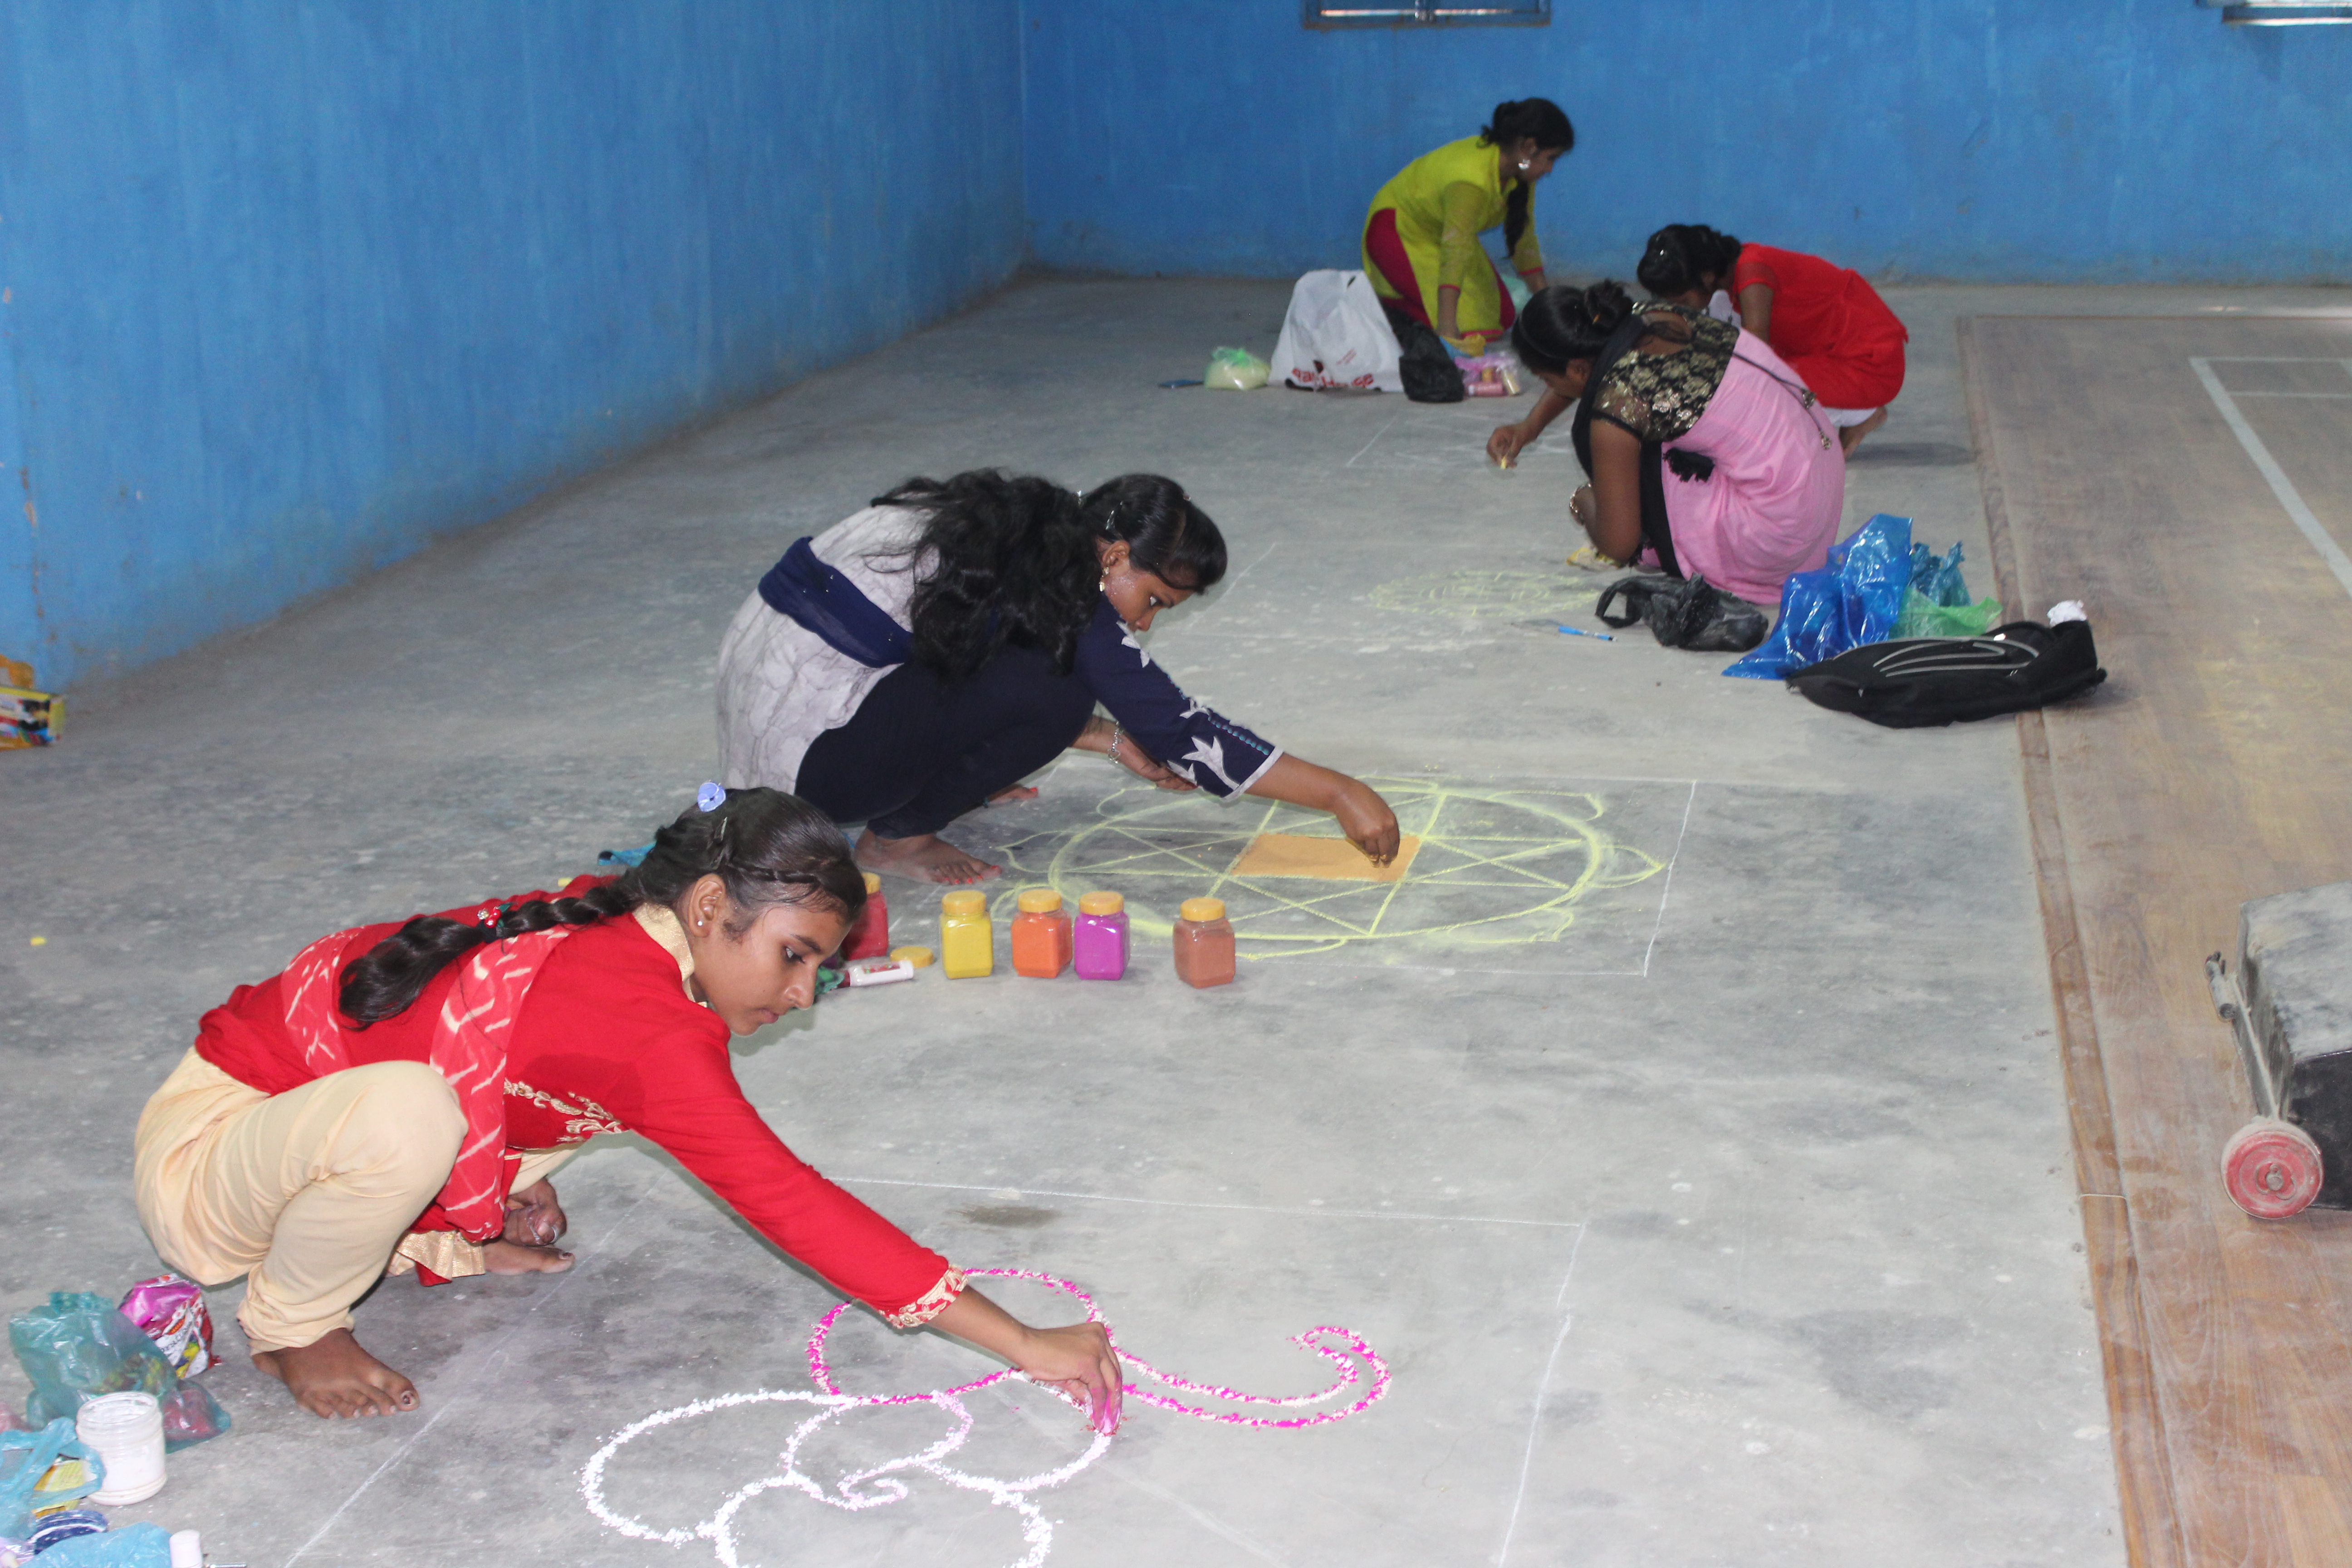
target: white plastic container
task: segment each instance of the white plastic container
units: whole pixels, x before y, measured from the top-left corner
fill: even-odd
[[[152,1394],[131,1392],[97,1396],[82,1404],[76,1416],[76,1434],[80,1442],[97,1454],[105,1466],[105,1476],[99,1490],[89,1495],[92,1502],[105,1507],[140,1502],[154,1496],[165,1484],[165,1439],[160,1405]]]

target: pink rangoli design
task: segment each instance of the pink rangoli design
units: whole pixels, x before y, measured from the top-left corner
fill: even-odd
[[[1086,1451],[1056,1468],[1016,1479],[971,1474],[948,1462],[971,1435],[975,1422],[962,1397],[1022,1374],[1007,1368],[950,1388],[891,1394],[845,1394],[825,1358],[827,1339],[851,1305],[844,1302],[819,1320],[806,1345],[813,1390],[755,1390],[699,1400],[644,1417],[615,1434],[583,1467],[580,1489],[589,1509],[605,1525],[627,1536],[675,1545],[706,1539],[724,1568],[743,1568],[733,1527],[739,1510],[772,1489],[794,1489],[819,1504],[853,1511],[889,1506],[912,1495],[905,1476],[925,1474],[955,1488],[981,1494],[1018,1515],[1028,1551],[1009,1568],[1040,1568],[1052,1548],[1053,1526],[1031,1495],[1061,1485],[1092,1465],[1110,1447],[1111,1436],[1095,1432]],[[604,1495],[606,1465],[633,1439],[667,1425],[719,1410],[764,1403],[806,1405],[814,1409],[792,1430],[780,1454],[778,1470],[737,1488],[708,1519],[690,1526],[659,1530],[612,1510]],[[1124,1385],[1125,1401],[1214,1423],[1263,1429],[1297,1429],[1344,1420],[1366,1410],[1386,1394],[1391,1375],[1386,1363],[1359,1335],[1344,1328],[1320,1325],[1293,1336],[1290,1342],[1329,1363],[1337,1373],[1330,1384],[1314,1393],[1276,1397],[1202,1384],[1160,1371],[1112,1340],[1133,1380]],[[936,1405],[954,1422],[947,1435],[923,1449],[841,1477],[831,1489],[802,1471],[797,1459],[803,1446],[825,1425],[854,1410],[923,1404]],[[980,1269],[970,1277],[1021,1279],[1059,1289],[1084,1305],[1087,1321],[1101,1321],[1094,1300],[1071,1281],[1027,1269]],[[1209,1409],[1194,1398],[1237,1405],[1239,1409]],[[1353,1391],[1354,1402],[1328,1408]]]

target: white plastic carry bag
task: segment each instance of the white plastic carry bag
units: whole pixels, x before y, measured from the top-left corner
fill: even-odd
[[[1343,388],[1402,392],[1399,370],[1402,350],[1366,275],[1359,270],[1323,269],[1306,273],[1297,283],[1272,363],[1275,377],[1294,387],[1313,389]]]

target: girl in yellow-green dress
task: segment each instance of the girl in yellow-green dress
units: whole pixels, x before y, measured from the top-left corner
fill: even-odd
[[[1547,285],[1530,213],[1531,190],[1573,146],[1574,132],[1568,116],[1549,100],[1530,99],[1501,103],[1479,135],[1445,144],[1412,162],[1380,189],[1368,216],[1363,247],[1364,269],[1390,313],[1433,328],[1458,352],[1475,354],[1510,329],[1516,316],[1510,297],[1478,237],[1499,224],[1513,265],[1532,291]]]

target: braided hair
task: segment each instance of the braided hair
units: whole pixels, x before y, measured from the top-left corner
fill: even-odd
[[[1481,128],[1480,138],[1486,143],[1505,149],[1524,139],[1532,139],[1539,150],[1563,154],[1573,150],[1575,137],[1572,123],[1563,110],[1547,99],[1534,98],[1519,100],[1507,100],[1496,105],[1490,123]],[[1506,200],[1505,239],[1507,250],[1516,250],[1528,225],[1531,184],[1523,178],[1516,183]]]
[[[828,816],[795,796],[768,787],[731,790],[714,810],[689,809],[657,832],[641,864],[581,895],[500,904],[494,921],[481,923],[417,915],[343,969],[338,998],[342,1014],[361,1029],[404,1012],[442,969],[478,947],[559,925],[583,926],[626,914],[649,902],[675,909],[692,887],[707,875],[720,878],[732,908],[721,929],[738,938],[766,908],[782,905],[832,908],[853,922],[865,906],[866,888],[846,841]]]
[[[1671,299],[1702,288],[1708,276],[1727,283],[1743,247],[1739,239],[1702,225],[1670,224],[1651,235],[1636,271],[1636,281],[1655,299]]]
[[[1220,531],[1173,480],[1150,474],[1122,475],[1081,496],[1048,479],[974,469],[946,480],[913,478],[871,504],[911,508],[928,514],[921,534],[905,553],[925,565],[910,603],[911,660],[953,682],[971,677],[1007,646],[1035,647],[1047,653],[1057,676],[1071,671],[1079,635],[1095,612],[1100,570],[1097,543],[1126,542],[1134,565],[1186,592],[1206,589],[1220,581],[1227,566],[1226,548]]]

